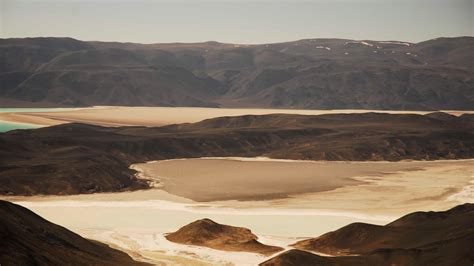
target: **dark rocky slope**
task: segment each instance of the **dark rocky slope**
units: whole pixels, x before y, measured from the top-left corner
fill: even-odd
[[[315,251],[338,256],[345,255],[358,255],[371,257],[382,256],[390,258],[391,263],[407,265],[471,265],[474,261],[474,215],[474,204],[467,203],[453,208],[447,211],[437,212],[419,212],[411,213],[399,219],[384,226],[360,223],[354,223],[341,228],[335,231],[327,233],[319,237],[298,242],[292,246],[300,249]]]
[[[342,114],[311,116],[297,115],[275,115],[228,117],[215,118],[192,124],[181,124],[155,128],[141,127],[123,127],[111,128],[80,124],[68,124],[32,130],[18,130],[0,134],[0,193],[18,195],[47,194],[71,194],[140,189],[148,187],[146,182],[135,179],[135,171],[128,168],[130,164],[152,160],[214,156],[241,156],[245,157],[264,156],[275,158],[312,160],[342,160],[357,161],[380,160],[396,161],[405,159],[424,160],[474,158],[474,125],[470,114],[446,119],[446,115],[402,115],[367,113],[363,114]]]
[[[106,245],[95,241],[85,239],[78,235],[62,227],[52,223],[44,219],[27,209],[18,205],[5,201],[0,200],[0,264],[5,266],[10,265],[149,265],[144,263],[140,263],[133,260],[125,253],[121,251],[113,249]]]
[[[474,261],[474,230],[472,226],[474,222],[474,204],[464,204],[443,212],[417,212],[409,214],[385,226],[381,226],[359,223],[355,223],[313,239],[305,240],[295,243],[295,248],[335,255],[335,257],[323,257],[300,250],[291,250],[281,254],[261,264],[262,265],[467,265],[471,265]]]
[[[202,246],[220,250],[231,251],[241,251],[257,253],[265,255],[270,255],[279,251],[283,250],[283,248],[265,245],[259,242],[257,236],[253,234],[250,230],[246,228],[230,226],[217,223],[209,219],[202,219],[191,223],[181,228],[177,231],[166,235],[166,238],[170,241],[181,244]]]
[[[85,42],[67,38],[0,39],[0,104],[11,107],[32,105],[75,106],[108,105],[259,107],[326,109],[348,108],[369,109],[421,109],[425,110],[456,109],[472,110],[474,106],[474,37],[459,37],[455,38],[440,38],[418,43],[371,41],[360,41],[341,39],[308,39],[291,42],[256,45],[236,45],[213,42],[181,44],[146,44],[99,42]]]

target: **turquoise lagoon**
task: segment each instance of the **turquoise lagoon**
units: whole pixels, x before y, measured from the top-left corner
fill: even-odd
[[[72,110],[76,108],[0,108],[0,113],[14,113],[35,112],[50,112],[61,111]],[[17,129],[29,129],[42,127],[39,125],[23,123],[19,123],[4,121],[0,120],[0,132],[5,132]]]
[[[42,126],[32,124],[20,123],[16,123],[4,121],[0,121],[0,132],[5,132],[17,129],[27,129],[38,128]]]

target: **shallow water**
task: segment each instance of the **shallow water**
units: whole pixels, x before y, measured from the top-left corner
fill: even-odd
[[[40,112],[57,112],[71,110],[76,109],[74,108],[0,108],[0,113],[17,113]],[[0,132],[5,132],[17,129],[30,129],[37,128],[41,127],[41,126],[33,124],[24,123],[20,123],[4,121],[0,120]]]
[[[5,132],[18,129],[28,129],[39,128],[40,126],[32,124],[21,123],[17,123],[2,121],[0,121],[0,132]]]

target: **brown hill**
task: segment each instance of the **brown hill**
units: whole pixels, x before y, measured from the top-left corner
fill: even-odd
[[[0,264],[5,266],[10,265],[148,265],[134,261],[126,253],[113,249],[106,245],[95,241],[85,239],[78,235],[62,227],[52,223],[44,219],[27,209],[18,205],[5,201],[0,201]]]
[[[183,158],[240,156],[244,157],[265,156],[273,158],[310,160],[347,160],[354,161],[383,160],[396,161],[405,159],[424,160],[474,158],[474,138],[473,121],[466,116],[446,120],[444,116],[439,119],[428,116],[367,113],[363,114],[341,114],[312,116],[296,115],[270,115],[215,118],[192,124],[184,124],[153,128],[145,127],[124,127],[110,128],[80,124],[68,124],[32,130],[19,130],[0,134],[0,193],[19,195],[46,194],[71,194],[129,190],[146,188],[148,184],[135,178],[135,171],[128,168],[130,164],[153,160]]]
[[[451,265],[448,261],[444,260],[438,261],[435,259],[426,260],[427,256],[426,254],[420,255],[420,252],[416,250],[381,250],[367,254],[356,256],[338,256],[334,257],[322,256],[310,252],[297,249],[292,249],[267,260],[259,264],[262,266],[342,266],[370,266],[393,265],[413,266],[424,265],[434,265],[438,266]],[[460,264],[455,265],[469,265],[467,259]]]
[[[474,37],[458,37],[454,38],[440,38],[414,44],[405,42],[337,39],[308,39],[282,43],[255,45],[239,45],[214,42],[196,43],[144,44],[108,42],[85,42],[68,38],[46,38],[0,39],[0,103],[11,106],[40,105],[83,106],[102,105],[252,107],[327,109],[353,108],[368,109],[418,109],[429,110],[452,109],[473,109],[474,103],[473,57]]]
[[[332,232],[327,233],[319,237],[298,242],[292,245],[296,248],[339,256],[343,255],[359,255],[359,257],[374,260],[385,258],[387,264],[393,263],[405,265],[471,265],[474,261],[474,248],[472,244],[474,239],[474,229],[472,225],[474,221],[474,204],[464,204],[443,212],[417,212],[409,214],[389,224],[382,226],[360,223],[354,223]]]
[[[220,224],[208,219],[202,219],[191,223],[181,228],[176,232],[168,234],[166,237],[169,241],[182,244],[202,246],[220,250],[231,251],[241,251],[257,253],[266,255],[270,255],[284,249],[280,247],[265,245],[259,242],[257,236],[252,233],[249,229]]]

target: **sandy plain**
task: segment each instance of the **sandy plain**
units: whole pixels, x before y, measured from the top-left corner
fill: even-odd
[[[292,114],[315,115],[337,113],[354,113],[377,112],[402,114],[406,113],[425,114],[429,111],[399,111],[377,110],[309,110],[287,109],[249,109],[215,108],[181,107],[135,107],[113,106],[98,106],[87,108],[71,108],[71,110],[58,109],[58,111],[38,112],[8,112],[0,113],[0,120],[14,122],[26,123],[47,126],[73,122],[77,122],[107,126],[160,126],[178,123],[188,123],[197,122],[205,119],[226,116],[277,114],[277,113]],[[464,113],[474,113],[474,111],[444,111],[454,115],[460,115]]]
[[[253,265],[266,259],[262,256],[243,252],[225,252],[171,243],[163,237],[165,233],[174,231],[186,224],[206,217],[221,223],[249,228],[258,235],[262,243],[285,247],[299,239],[318,236],[353,222],[367,222],[377,224],[385,224],[405,214],[416,211],[444,210],[465,202],[474,202],[474,160],[438,161],[368,162],[327,162],[276,160],[265,158],[202,158],[159,161],[133,166],[136,170],[145,165],[143,172],[147,178],[155,178],[160,186],[150,190],[130,192],[67,196],[14,197],[10,200],[29,208],[47,219],[73,230],[87,237],[106,242],[125,250],[139,259],[157,264],[172,263],[179,265]],[[245,190],[253,186],[268,186],[289,173],[293,175],[280,189],[288,188],[284,197],[264,197],[260,199],[241,198],[241,193],[234,194],[232,200],[222,200],[215,186],[231,186],[220,190],[234,191],[234,185],[242,186]],[[188,194],[174,189],[167,189],[173,183],[182,184],[206,172],[210,178],[191,186],[197,186],[196,195]],[[324,189],[311,192],[294,189],[292,182],[298,187],[300,182],[311,183],[316,189],[320,183]],[[196,201],[195,196],[208,190],[219,197],[200,202]],[[327,188],[327,178],[334,176],[338,187]],[[279,176],[272,179],[268,174],[269,169],[278,170]],[[266,193],[269,191],[254,189],[252,193]],[[255,183],[244,184],[255,178]],[[216,177],[224,178],[219,182]],[[263,174],[256,176],[251,173]]]
[[[285,247],[305,237],[314,237],[339,228],[353,222],[366,222],[376,224],[385,224],[405,214],[416,211],[444,210],[465,202],[474,202],[474,160],[392,162],[319,162],[276,160],[265,158],[205,158],[158,161],[130,166],[140,171],[141,177],[153,179],[156,185],[154,189],[133,192],[62,196],[4,197],[28,208],[51,221],[66,227],[86,237],[106,242],[127,252],[136,258],[159,265],[254,265],[267,259],[261,255],[239,252],[224,252],[205,248],[174,244],[166,240],[163,235],[198,219],[209,218],[221,223],[246,227],[258,235],[261,243]],[[173,107],[95,107],[51,112],[12,112],[0,113],[0,120],[34,124],[46,126],[71,122],[78,122],[109,126],[124,126],[128,125],[159,126],[176,123],[195,122],[213,117],[281,113],[313,115],[331,113],[351,113],[370,112],[371,110],[293,110],[271,109],[234,109]],[[429,112],[405,112],[372,110],[378,112],[424,114]],[[466,112],[448,111],[452,114],[459,115]]]
[[[419,169],[422,165],[414,162],[410,163],[376,163],[366,164],[360,163],[308,161],[274,160],[266,158],[247,159],[243,158],[204,158],[202,159],[185,159],[157,161],[132,165],[133,168],[144,174],[144,178],[157,179],[162,183],[162,189],[172,194],[191,199],[195,201],[202,202],[225,200],[258,200],[286,198],[291,195],[327,191],[347,186],[359,185],[365,182],[354,178],[358,176],[384,176],[391,172],[412,171]]]

